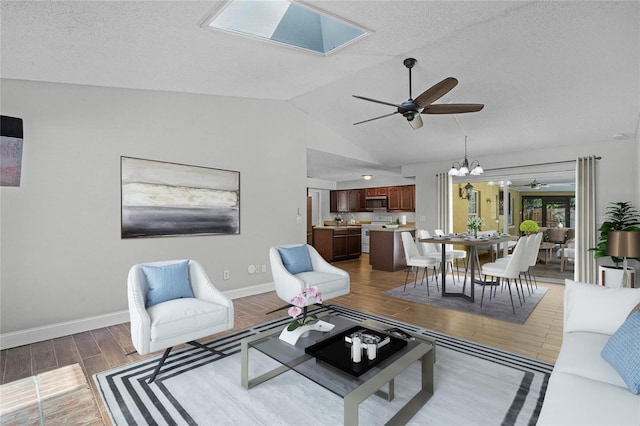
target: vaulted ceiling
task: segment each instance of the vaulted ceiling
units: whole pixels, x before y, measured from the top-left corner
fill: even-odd
[[[339,181],[357,179],[362,173],[397,174],[400,166],[437,160],[459,161],[464,149],[464,134],[468,135],[470,157],[611,140],[615,133],[626,139],[634,136],[640,111],[640,1],[466,1],[309,1],[305,3],[374,31],[371,35],[329,56],[313,54],[201,27],[201,23],[225,3],[212,1],[1,1],[1,74],[6,78],[280,100],[290,102],[349,143],[369,153],[367,161],[317,146],[308,153],[308,177]],[[445,77],[455,76],[460,84],[438,102],[469,102],[486,104],[482,112],[457,115],[459,126],[451,115],[423,115],[424,127],[414,131],[403,117],[396,115],[356,126],[352,123],[393,112],[393,107],[355,99],[352,93],[397,104],[409,98],[408,73],[402,62],[407,56],[419,60],[413,71],[413,97]]]

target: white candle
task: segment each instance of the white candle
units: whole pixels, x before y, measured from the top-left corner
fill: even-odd
[[[352,361],[355,363],[360,363],[361,361],[362,351],[362,347],[361,342],[359,337],[354,337],[352,340],[352,349],[351,347],[352,352],[351,357],[352,355]]]
[[[371,343],[367,344],[367,352],[368,358],[369,360],[373,360],[376,358],[377,354],[377,345],[374,343]]]

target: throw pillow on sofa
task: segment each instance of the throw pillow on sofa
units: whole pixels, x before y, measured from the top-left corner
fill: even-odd
[[[565,324],[564,333],[577,331],[590,332],[612,335],[621,325],[625,320],[628,314],[640,301],[640,290],[631,288],[609,288],[594,284],[581,283],[570,280],[565,280]]]
[[[601,352],[601,356],[613,366],[623,379],[632,393],[636,395],[640,395],[640,311],[636,311],[630,316],[627,319],[617,331],[611,336]]]

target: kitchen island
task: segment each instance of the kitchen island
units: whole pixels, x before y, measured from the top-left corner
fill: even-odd
[[[405,231],[410,232],[412,236],[415,236],[415,226],[401,226],[396,229],[391,229],[383,228],[370,230],[370,245],[369,262],[372,268],[378,270],[393,272],[407,268],[402,242],[401,233]]]
[[[358,258],[361,254],[361,226],[355,225],[337,225],[333,226],[313,227],[313,244],[317,251],[326,261],[330,262]]]

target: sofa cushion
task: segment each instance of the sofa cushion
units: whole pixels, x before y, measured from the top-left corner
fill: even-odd
[[[622,325],[631,309],[640,302],[640,290],[629,288],[609,288],[597,285],[575,282],[571,280],[565,280],[565,291],[564,332],[587,331],[611,335]]]
[[[634,312],[610,338],[602,351],[602,357],[610,363],[620,375],[627,385],[630,391],[636,395],[640,394],[640,312]]]
[[[554,369],[554,373],[559,372],[569,373],[612,384],[626,389],[626,384],[617,372],[600,354],[607,343],[610,337],[609,335],[589,332],[573,332],[564,334],[561,349],[556,361]]]
[[[568,373],[554,371],[549,380],[543,406],[536,426],[602,425],[615,426],[630,425],[636,426],[640,424],[640,398],[630,393],[626,388],[613,385]]]
[[[142,269],[148,285],[147,300],[147,308],[166,301],[181,298],[194,298],[189,279],[189,260],[179,262],[161,266],[143,265]]]
[[[313,269],[308,250],[306,245],[299,245],[301,246],[285,247],[278,247],[279,252],[284,266],[291,274],[297,274],[304,272],[312,271]]]

